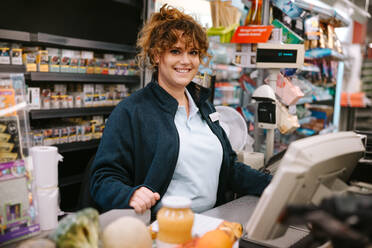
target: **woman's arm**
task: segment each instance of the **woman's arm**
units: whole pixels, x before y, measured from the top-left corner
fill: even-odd
[[[268,174],[264,173],[252,168],[248,165],[237,161],[237,155],[232,149],[231,145],[225,133],[223,133],[225,139],[227,144],[230,160],[230,166],[228,183],[230,188],[236,193],[246,195],[246,194],[259,196],[270,182],[272,178],[272,176]]]
[[[122,106],[118,106],[112,113],[106,123],[105,129],[91,169],[91,173],[92,177],[90,181],[90,189],[91,195],[95,202],[105,211],[117,208],[129,208],[129,200],[133,193],[140,186],[134,187],[134,176],[133,140],[131,136],[131,127],[129,119],[130,117],[128,113]]]

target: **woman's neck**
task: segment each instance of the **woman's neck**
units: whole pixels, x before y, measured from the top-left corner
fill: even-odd
[[[158,81],[159,85],[173,97],[177,100],[179,106],[183,106],[186,108],[187,116],[189,113],[189,101],[187,96],[185,87],[173,88],[175,87],[169,87],[169,86]]]
[[[170,86],[159,81],[158,80],[159,85],[173,97],[178,101],[179,105],[183,105],[186,103],[188,103],[188,100],[185,91],[185,87],[170,87]]]

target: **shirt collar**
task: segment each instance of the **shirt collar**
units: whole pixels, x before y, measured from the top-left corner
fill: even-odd
[[[161,87],[159,86],[157,80],[153,75],[151,82],[145,87],[151,89],[158,102],[161,108],[170,113],[174,115],[178,109],[178,105],[177,100],[173,97]],[[200,104],[208,99],[210,93],[210,89],[205,88],[192,82],[186,87],[188,94],[188,98],[193,100],[193,104],[200,107]]]
[[[185,92],[188,99],[189,105],[189,117],[191,117],[199,111],[199,109],[195,103],[191,95],[187,89],[185,87]]]

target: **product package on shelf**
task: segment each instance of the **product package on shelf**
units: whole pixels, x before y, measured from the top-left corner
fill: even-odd
[[[278,106],[278,113],[279,111],[278,118],[278,129],[282,134],[286,134],[290,133],[294,131],[298,128],[300,127],[297,115],[291,115],[288,110],[284,105],[279,102],[277,106]]]
[[[66,49],[62,49],[61,54],[61,58],[60,71],[63,72],[71,72],[70,66],[71,68],[71,60],[73,55],[73,51],[71,50]]]
[[[4,45],[4,47],[0,47],[0,64],[10,64],[10,56],[9,47],[5,47]],[[3,45],[0,44],[0,46],[3,46]]]
[[[18,240],[28,236],[34,235],[40,231],[38,219],[38,212],[36,207],[35,188],[33,184],[33,172],[30,165],[29,148],[30,141],[28,137],[29,129],[27,114],[25,110],[26,104],[25,84],[23,74],[0,74],[0,244],[4,244]]]
[[[49,63],[48,50],[39,50],[37,53],[36,61],[37,65],[37,70],[41,72],[48,72],[49,70]]]
[[[11,64],[14,65],[22,65],[22,49],[17,47],[18,48],[12,48],[11,51]]]
[[[52,72],[60,72],[61,53],[61,49],[55,48],[47,48],[46,51],[47,49],[49,60],[49,71]]]
[[[26,67],[26,71],[29,72],[36,72],[37,70],[37,54],[38,48],[36,47],[27,47],[23,49],[22,59],[23,57],[23,63]]]
[[[286,77],[285,77],[280,73],[279,73],[277,78],[276,87],[276,92],[275,92],[280,98],[283,103],[287,105],[287,106],[296,104],[298,100],[304,96],[303,92],[301,90],[298,86],[292,84],[292,82]]]

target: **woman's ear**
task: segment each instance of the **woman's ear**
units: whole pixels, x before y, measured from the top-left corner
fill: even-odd
[[[154,62],[158,65],[160,61],[160,57],[159,54],[155,54],[154,57]]]

